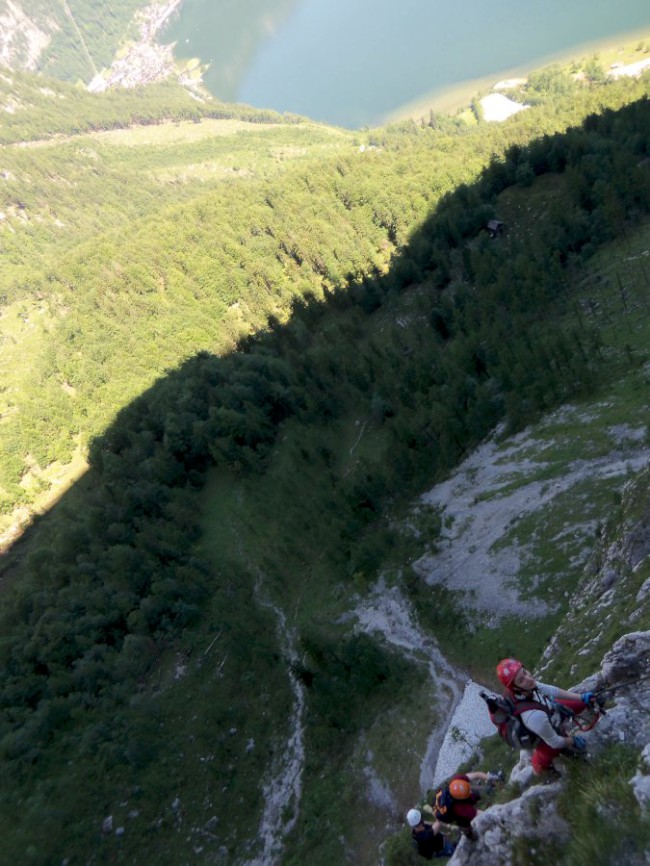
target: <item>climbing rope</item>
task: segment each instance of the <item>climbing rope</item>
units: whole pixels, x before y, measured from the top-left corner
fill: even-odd
[[[642,677],[635,678],[635,680],[617,684],[604,688],[594,691],[594,696],[596,696],[621,689],[629,686],[633,686],[640,682],[650,680],[650,674]]]

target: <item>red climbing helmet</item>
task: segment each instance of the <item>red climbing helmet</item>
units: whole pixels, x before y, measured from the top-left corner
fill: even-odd
[[[451,781],[449,785],[449,791],[452,797],[457,800],[461,800],[468,799],[472,793],[470,784],[466,779],[456,778]]]
[[[511,688],[514,684],[514,680],[518,672],[524,667],[522,662],[512,658],[508,658],[500,661],[496,667],[497,676],[501,683],[507,688]]]

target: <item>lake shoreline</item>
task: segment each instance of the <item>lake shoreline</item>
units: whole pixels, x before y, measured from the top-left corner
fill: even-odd
[[[472,99],[493,89],[496,84],[503,80],[525,78],[533,71],[555,64],[567,65],[597,54],[621,51],[647,57],[633,47],[641,41],[650,41],[650,30],[645,29],[630,31],[619,36],[583,43],[569,50],[543,56],[528,63],[513,67],[509,67],[477,78],[468,79],[450,87],[436,88],[386,114],[377,122],[376,127],[408,120],[427,120],[430,112],[451,114],[468,107]]]

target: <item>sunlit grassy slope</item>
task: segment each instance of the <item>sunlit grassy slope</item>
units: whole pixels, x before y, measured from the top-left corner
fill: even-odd
[[[88,364],[104,363],[111,335],[118,336],[123,316],[138,319],[139,300],[123,296],[128,284],[147,277],[136,261],[152,261],[142,239],[158,232],[162,220],[183,220],[182,233],[166,230],[169,250],[191,241],[193,212],[172,217],[168,211],[221,188],[225,197],[236,200],[238,184],[255,188],[310,161],[330,158],[355,147],[350,133],[310,123],[288,124],[278,115],[273,122],[252,122],[234,118],[183,120],[183,110],[176,108],[162,122],[106,131],[82,131],[5,146],[1,151],[0,202],[0,233],[3,263],[0,280],[2,347],[0,358],[3,382],[0,406],[4,456],[0,470],[1,528],[10,539],[31,510],[39,510],[75,476],[85,457],[88,436],[104,427],[129,391],[133,397],[156,375],[198,349],[229,345],[251,326],[250,310],[235,302],[227,315],[224,303],[216,299],[219,320],[214,327],[207,310],[189,309],[196,297],[161,297],[158,286],[155,315],[173,313],[174,305],[183,304],[182,321],[172,324],[165,350],[159,325],[147,336],[131,325],[126,336],[131,369],[101,374],[112,393],[95,402],[98,420],[89,419],[83,391],[88,385]],[[62,329],[88,339],[83,369],[73,375],[70,365],[78,351],[55,371],[52,364]],[[74,99],[74,90],[58,83],[49,97],[25,75],[21,77],[23,107],[29,107],[32,90],[39,100],[57,99],[59,88],[68,104]],[[107,315],[118,318],[108,325],[89,322],[109,294],[114,300]],[[39,446],[32,433],[44,423],[49,427],[49,446]],[[56,427],[67,432],[57,446],[52,436]],[[125,254],[119,251],[135,236],[135,246]],[[142,359],[134,368],[133,353]],[[160,249],[160,235],[153,243]]]

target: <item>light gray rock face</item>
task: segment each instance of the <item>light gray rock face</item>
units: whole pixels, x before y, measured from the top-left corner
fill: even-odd
[[[616,686],[608,695],[613,705],[601,719],[596,727],[586,735],[590,752],[597,755],[600,748],[610,743],[625,742],[640,750],[639,770],[630,781],[636,799],[643,808],[650,806],[650,631],[628,633],[617,641],[603,659],[600,672],[574,687],[578,691],[603,689]],[[518,866],[516,851],[523,848],[532,855],[536,849],[543,851],[551,836],[561,842],[569,838],[570,828],[557,811],[557,799],[564,785],[561,778],[551,784],[530,784],[536,781],[530,765],[530,755],[522,751],[519,763],[512,771],[509,782],[519,784],[524,790],[521,796],[506,804],[493,806],[477,817],[473,823],[479,837],[475,843],[463,838],[449,864],[454,866]]]
[[[510,778],[510,782],[518,784],[522,789],[527,787],[534,781],[534,774],[531,763],[530,753],[523,751],[520,754],[520,760],[511,772]]]
[[[557,782],[551,785],[536,785],[527,789],[520,797],[506,804],[494,806],[477,817],[473,822],[479,837],[475,843],[463,838],[449,862],[456,866],[519,866],[512,849],[514,838],[525,839],[527,848],[532,854],[536,848],[543,851],[551,835],[562,841],[568,840],[570,833],[568,825],[557,813],[556,800],[561,788],[561,783]]]
[[[36,70],[41,55],[50,43],[53,34],[58,28],[54,21],[45,19],[40,28],[30,19],[29,14],[24,11],[21,3],[10,2],[3,5],[4,9],[0,10],[0,64],[12,68],[21,68],[29,70]]]
[[[604,658],[602,666],[602,677],[606,685],[621,685],[625,678],[635,681],[650,674],[650,632],[633,632],[624,636],[618,640]]]
[[[641,604],[647,601],[650,597],[650,577],[644,581],[644,582],[638,592],[636,598],[637,603]]]
[[[648,744],[643,751],[639,771],[630,781],[635,796],[641,807],[648,809],[650,808],[650,744]]]
[[[595,744],[616,741],[629,743],[643,751],[650,742],[650,631],[629,633],[618,640],[604,658],[600,674],[580,685],[591,688],[613,688],[607,694],[615,703],[600,722],[591,736]]]

